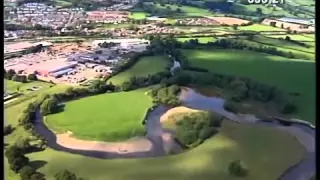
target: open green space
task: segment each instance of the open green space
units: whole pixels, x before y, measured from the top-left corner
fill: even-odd
[[[131,12],[131,15],[130,13],[129,18],[140,20],[138,19],[145,19],[148,15],[149,17],[149,13],[143,12]]]
[[[197,39],[199,43],[204,43],[204,44],[209,42],[213,42],[217,40],[216,39],[212,37],[190,37],[186,38],[178,38],[176,39],[180,42],[184,42],[188,41],[192,39]]]
[[[244,40],[241,41],[251,44],[255,46],[264,46],[277,48],[277,50],[288,53],[293,53],[295,59],[299,59],[314,60],[315,58],[315,52],[314,54],[315,48],[313,47],[306,47],[299,44],[282,39],[272,38],[265,36],[254,36],[252,39],[248,40],[248,38],[244,37],[239,37]]]
[[[167,57],[163,56],[146,56],[148,57],[143,57],[139,59],[137,63],[127,70],[116,75],[108,80],[108,82],[112,82],[114,84],[119,85],[126,81],[127,81],[132,77],[146,77],[149,75],[155,74],[159,72],[164,71],[165,68],[170,62]]]
[[[56,6],[69,7],[73,4],[69,1],[63,0],[54,0]]]
[[[121,23],[119,24],[101,24],[97,25],[97,27],[106,28],[106,29],[115,28],[127,28],[133,25],[129,23]]]
[[[172,17],[172,15],[182,17],[193,17],[198,16],[196,17],[209,16],[214,14],[207,9],[206,9],[190,6],[181,5],[181,6],[176,5],[172,4],[163,4],[163,6],[159,3],[155,4],[149,4],[148,7],[153,12],[158,12],[155,14],[162,12],[162,16],[163,14],[165,16],[170,14],[170,17]]]
[[[187,57],[191,65],[208,69],[211,71],[220,73],[237,75],[251,78],[260,82],[275,85],[286,92],[291,93],[295,92],[300,93],[300,96],[293,96],[292,98],[297,106],[299,111],[293,115],[295,118],[299,118],[310,122],[314,124],[315,122],[315,65],[313,61],[289,59],[284,57],[276,56],[250,51],[230,49],[211,49],[209,50],[183,50],[183,54]]]
[[[28,88],[37,87],[42,87],[38,90],[49,88],[52,84],[44,82],[38,81],[34,81],[26,83],[23,83],[10,80],[4,79],[4,87],[6,91],[11,92],[19,92],[17,91],[24,93],[33,93],[27,90]]]
[[[239,25],[238,30],[247,31],[260,31],[258,32],[265,31],[286,31],[286,30],[275,27],[270,26],[266,25],[258,24],[252,24],[254,25],[244,26],[240,26]]]
[[[316,40],[312,37],[308,35],[310,34],[293,34],[295,35],[290,34],[287,34],[283,35],[267,35],[267,37],[278,38],[285,38],[286,36],[290,37],[291,40],[300,41],[310,42],[314,42]]]
[[[305,152],[302,146],[296,140],[296,139],[287,133],[273,128],[244,125],[228,121],[224,121],[220,132],[204,142],[203,144],[196,148],[184,153],[172,156],[157,158],[129,159],[120,159],[108,160],[85,157],[78,155],[55,151],[48,148],[45,151],[28,155],[31,161],[38,161],[47,162],[47,164],[39,169],[42,172],[46,175],[46,179],[53,180],[56,172],[67,169],[73,172],[78,176],[98,180],[125,180],[146,179],[161,180],[165,179],[186,180],[191,180],[195,179],[208,180],[216,179],[223,180],[232,180],[237,179],[229,175],[228,166],[231,161],[239,159],[243,161],[249,168],[249,176],[240,179],[247,180],[267,180],[276,179],[289,167],[299,162],[304,156]]]
[[[151,98],[145,95],[145,89],[141,89],[135,91],[114,93],[110,93],[94,96],[72,101],[66,103],[63,112],[50,115],[45,118],[45,122],[47,126],[57,132],[62,132],[71,131],[76,138],[105,141],[124,140],[135,136],[144,134],[144,129],[142,122],[147,108],[152,106]]]

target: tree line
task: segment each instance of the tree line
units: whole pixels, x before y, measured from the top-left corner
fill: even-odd
[[[29,76],[23,75],[19,75],[19,73],[20,73],[22,72],[18,72],[18,74],[12,69],[9,69],[7,72],[4,68],[4,78],[10,80],[23,83],[27,83],[29,81],[27,80],[34,81],[38,80],[36,75],[35,73],[31,74],[27,75]]]

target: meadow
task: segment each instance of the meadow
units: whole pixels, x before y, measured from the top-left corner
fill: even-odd
[[[265,31],[286,31],[286,30],[275,27],[270,26],[266,25],[258,24],[252,24],[254,25],[244,26],[240,26],[239,25],[238,30],[247,31],[260,31],[258,32]]]
[[[180,42],[184,42],[188,41],[192,39],[197,39],[199,43],[203,43],[205,44],[209,42],[213,42],[216,41],[216,38],[210,37],[190,37],[186,38],[178,38],[176,39]]]
[[[228,174],[228,166],[231,161],[239,159],[243,161],[249,169],[249,176],[241,179],[246,180],[267,180],[276,179],[289,167],[295,164],[304,157],[305,151],[301,145],[288,133],[268,127],[261,127],[239,124],[228,121],[224,121],[219,133],[206,141],[200,146],[181,154],[158,158],[128,159],[123,159],[105,160],[80,156],[62,152],[54,151],[49,148],[42,152],[29,154],[30,161],[46,164],[38,169],[45,174],[47,180],[52,180],[55,173],[64,169],[68,169],[81,177],[97,180],[123,180],[148,179],[161,180],[165,179],[186,180],[200,179],[205,180],[213,179],[226,180],[232,180],[236,179]],[[268,169],[268,173],[264,172]]]
[[[131,12],[131,15],[130,13],[129,18],[140,20],[141,19],[145,19],[149,14],[145,12]]]
[[[315,65],[313,61],[292,59],[250,51],[230,49],[211,49],[209,50],[183,50],[183,54],[187,57],[191,65],[208,69],[211,71],[226,74],[230,74],[248,77],[254,80],[276,86],[288,93],[297,92],[301,95],[292,97],[298,108],[298,112],[293,115],[293,117],[300,118],[315,124]]]
[[[120,85],[124,82],[129,80],[132,77],[146,77],[149,75],[155,74],[157,73],[165,70],[165,68],[170,62],[167,57],[163,56],[146,56],[148,57],[143,57],[135,64],[129,69],[116,75],[108,80],[108,82],[112,82],[113,84]]]
[[[315,52],[314,54],[315,48],[313,47],[308,47],[302,46],[298,44],[285,40],[281,40],[276,38],[272,38],[264,36],[254,36],[254,38],[250,40],[249,40],[245,37],[239,37],[244,40],[243,41],[256,46],[264,46],[277,48],[277,50],[288,53],[290,52],[293,53],[293,54],[296,59],[300,58],[298,59],[314,60],[315,58]]]
[[[316,39],[308,34],[293,34],[295,35],[289,34],[285,34],[287,35],[267,35],[267,37],[278,38],[285,38],[286,36],[290,37],[291,40],[300,41],[310,42],[314,42],[315,40]]]
[[[61,133],[69,131],[73,132],[73,136],[83,139],[89,140],[110,141],[124,140],[139,135],[144,135],[144,129],[142,122],[146,109],[152,106],[151,98],[145,95],[145,89],[140,89],[135,91],[114,93],[105,94],[94,96],[72,101],[65,103],[63,112],[58,113],[47,116],[44,123],[51,129],[58,133]]]
[[[206,9],[199,8],[190,6],[183,6],[183,5],[180,7],[176,5],[166,4],[164,5],[166,6],[161,6],[158,2],[157,4],[152,6],[154,10],[158,9],[159,10],[170,9],[172,11],[176,11],[177,13],[177,15],[186,16],[212,16],[213,14],[213,13]],[[181,13],[178,13],[177,10],[179,8],[181,9]]]

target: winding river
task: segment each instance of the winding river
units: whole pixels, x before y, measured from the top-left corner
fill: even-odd
[[[295,166],[288,169],[278,180],[309,180],[315,173],[315,128],[299,122],[295,122],[290,126],[284,126],[278,123],[272,122],[264,122],[251,115],[233,114],[223,109],[224,99],[213,97],[207,97],[197,92],[190,88],[184,88],[180,95],[180,99],[183,106],[193,109],[202,110],[208,110],[213,111],[226,117],[230,120],[240,123],[253,124],[259,126],[268,126],[280,129],[288,132],[292,135],[304,146],[308,153],[305,159]],[[171,133],[163,129],[160,122],[160,117],[170,109],[170,108],[160,105],[148,114],[146,128],[147,133],[146,136],[137,139],[129,140],[131,143],[139,140],[146,141],[151,145],[148,148],[140,149],[139,148],[132,151],[122,151],[112,150],[108,151],[94,150],[99,149],[98,146],[102,146],[98,144],[97,148],[91,147],[90,150],[84,147],[75,148],[67,144],[60,141],[58,136],[46,127],[38,110],[37,112],[35,126],[37,132],[48,140],[48,147],[58,151],[62,151],[77,154],[99,158],[137,158],[147,157],[164,156],[168,154],[168,149],[177,153],[182,152],[182,150],[178,144],[176,144],[171,135]],[[110,146],[114,144],[106,142],[103,146]],[[179,67],[179,64],[175,63],[175,67]]]

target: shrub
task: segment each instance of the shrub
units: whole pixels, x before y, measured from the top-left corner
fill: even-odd
[[[238,160],[231,162],[229,165],[229,166],[228,170],[231,175],[238,177],[244,177],[248,175],[248,169],[244,167],[243,163],[239,160]]]

